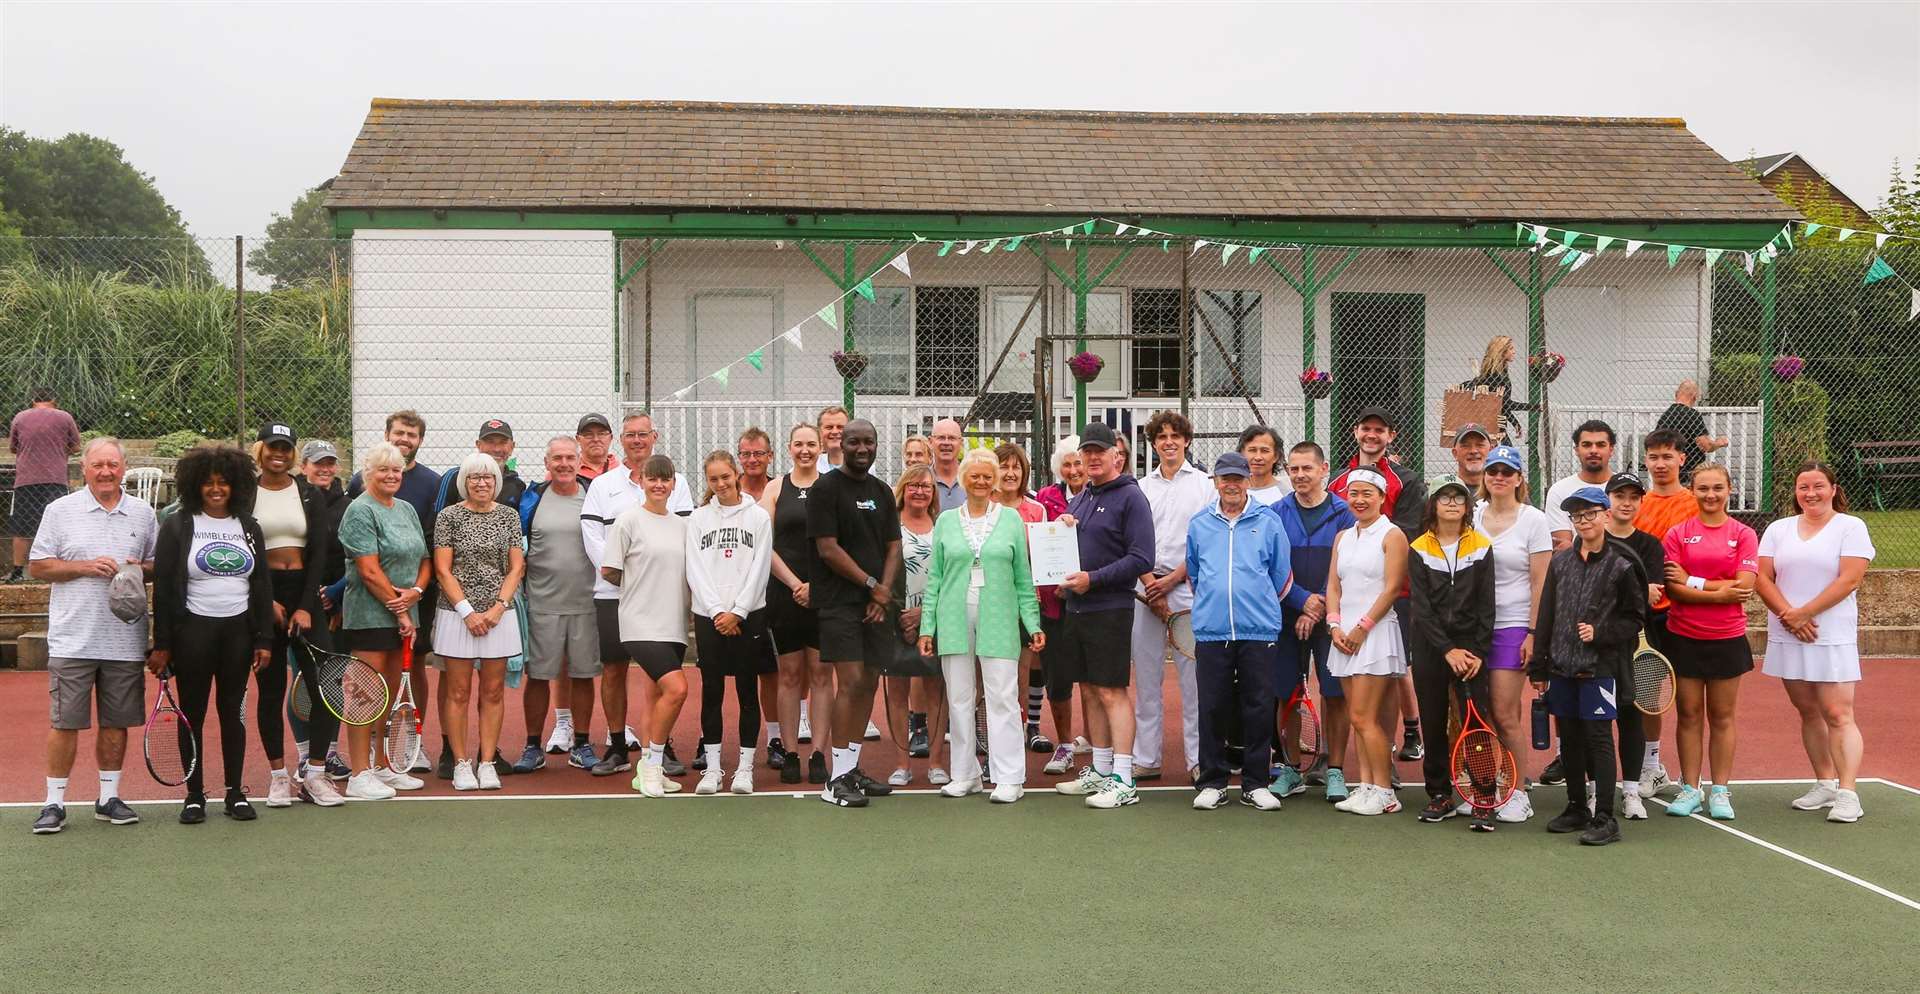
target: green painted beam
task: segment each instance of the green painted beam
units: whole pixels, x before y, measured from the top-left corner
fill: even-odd
[[[1760,292],[1762,352],[1763,366],[1761,370],[1762,444],[1761,460],[1762,474],[1760,500],[1763,510],[1775,499],[1775,475],[1776,413],[1774,403],[1776,392],[1776,378],[1768,367],[1780,349],[1777,325],[1777,265],[1767,265],[1762,273]]]

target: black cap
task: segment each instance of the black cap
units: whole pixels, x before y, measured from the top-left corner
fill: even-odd
[[[582,433],[590,428],[597,427],[611,432],[612,427],[608,419],[599,413],[588,413],[579,419],[576,429],[576,434]]]
[[[1397,430],[1394,417],[1387,408],[1379,406],[1368,406],[1359,411],[1353,422],[1356,425],[1369,419],[1377,419],[1384,423],[1390,430]]]
[[[282,442],[291,446],[296,443],[296,435],[290,427],[281,423],[268,423],[261,427],[256,439],[261,442]]]
[[[495,418],[483,422],[479,429],[477,437],[483,439],[492,435],[501,435],[509,440],[513,440],[513,433],[509,424],[503,420]]]
[[[1476,422],[1468,422],[1457,427],[1454,437],[1456,444],[1470,436],[1477,435],[1492,442],[1492,435],[1486,427]]]
[[[1638,489],[1644,494],[1648,489],[1645,483],[1636,475],[1631,473],[1621,472],[1613,475],[1606,484],[1604,489],[1608,495],[1629,488]]]
[[[1104,450],[1114,447],[1117,443],[1117,438],[1112,428],[1103,421],[1091,421],[1083,429],[1080,435],[1080,449],[1094,448]]]

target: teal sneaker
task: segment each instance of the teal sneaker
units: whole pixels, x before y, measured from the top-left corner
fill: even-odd
[[[1667,805],[1666,812],[1669,816],[1688,817],[1698,812],[1703,804],[1704,798],[1703,792],[1697,787],[1689,784],[1683,784],[1675,799]]]
[[[1342,769],[1337,768],[1329,768],[1325,775],[1325,797],[1328,802],[1338,802],[1348,798],[1349,794]]]
[[[1281,765],[1273,772],[1271,791],[1277,797],[1283,798],[1297,795],[1305,792],[1306,786],[1301,774],[1290,765]]]
[[[1710,817],[1716,820],[1730,821],[1735,819],[1735,813],[1731,801],[1730,793],[1727,787],[1723,785],[1715,785],[1710,788],[1707,797],[1707,807]]]

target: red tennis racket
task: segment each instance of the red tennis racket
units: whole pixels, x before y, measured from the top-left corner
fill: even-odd
[[[1459,730],[1451,750],[1451,773],[1454,786],[1465,801],[1478,813],[1489,812],[1505,804],[1519,784],[1520,778],[1515,757],[1505,747],[1494,730],[1479,713],[1465,682],[1457,681],[1455,693],[1462,717]]]
[[[171,688],[172,675],[169,667],[158,674],[159,687],[155,702],[144,728],[143,749],[146,766],[156,782],[171,787],[184,785],[197,766],[197,752],[188,720],[178,708]]]
[[[414,639],[411,633],[403,640],[402,668],[392,710],[388,716],[385,746],[389,769],[396,773],[404,774],[412,767],[422,741],[422,718],[413,698],[410,676]]]
[[[1310,693],[1308,677],[1311,673],[1310,662],[1281,711],[1282,731],[1282,754],[1279,761],[1292,766],[1303,775],[1317,764],[1324,752],[1321,723]]]

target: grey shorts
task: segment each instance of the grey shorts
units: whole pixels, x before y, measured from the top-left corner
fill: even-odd
[[[532,679],[555,680],[563,675],[576,679],[590,679],[601,675],[599,635],[596,617],[592,613],[572,615],[549,615],[529,612],[529,627],[531,654],[525,674]]]
[[[80,730],[92,727],[93,703],[97,693],[99,724],[106,728],[129,728],[142,725],[146,719],[144,692],[145,669],[141,661],[83,659],[55,657],[48,660],[51,727],[64,730]]]

